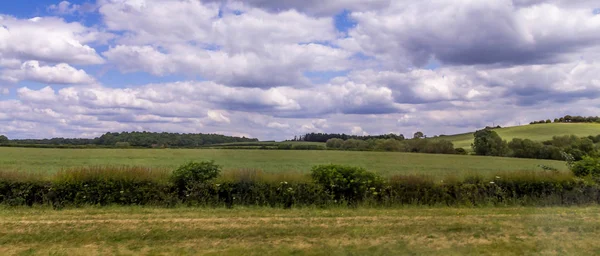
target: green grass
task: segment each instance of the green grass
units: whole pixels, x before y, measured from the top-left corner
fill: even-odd
[[[596,240],[600,230],[600,208],[596,206],[587,207],[553,208],[459,208],[351,209],[294,209],[288,210],[264,208],[207,209],[189,208],[162,209],[129,207],[101,208],[85,208],[56,211],[44,208],[0,208],[0,255],[239,255],[599,255],[600,245]]]
[[[411,174],[431,175],[439,177],[456,176],[462,176],[472,174],[492,175],[498,173],[510,171],[537,171],[541,170],[537,165],[541,164],[554,167],[562,171],[567,171],[564,162],[545,160],[490,157],[383,152],[328,151],[261,150],[188,149],[50,149],[28,148],[0,148],[0,170],[8,170],[53,173],[63,169],[79,167],[114,165],[123,165],[155,168],[160,169],[173,169],[180,165],[189,161],[214,160],[219,164],[223,166],[225,171],[254,169],[269,172],[294,172],[307,173],[314,165],[333,163],[363,167],[367,169],[384,175]]]
[[[534,141],[543,141],[552,139],[553,136],[568,135],[574,135],[582,137],[592,135],[596,136],[600,134],[600,124],[594,123],[552,123],[548,124],[543,124],[527,125],[494,129],[502,139],[510,141],[514,138],[530,139]],[[473,132],[469,133],[445,136],[440,137],[440,139],[450,140],[456,148],[460,148],[471,149],[471,145],[474,139]]]

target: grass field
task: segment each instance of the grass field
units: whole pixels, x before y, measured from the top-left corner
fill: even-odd
[[[164,209],[121,207],[115,208],[88,208],[57,211],[43,208],[0,208],[0,255],[162,255],[167,254],[186,255],[428,255],[599,255],[600,249],[597,237],[600,232],[600,208],[595,206],[578,208],[421,208],[391,209],[294,209],[288,210],[265,208],[207,209],[182,208]]]
[[[540,124],[519,126],[494,129],[502,139],[510,141],[514,138],[530,139],[536,141],[543,141],[552,139],[553,136],[567,135],[586,136],[593,135],[595,136],[600,134],[600,124],[592,123],[575,123],[571,124],[567,123],[552,123],[548,124]],[[474,139],[472,132],[467,133],[440,137],[443,139],[451,141],[456,148],[464,148],[470,150]]]
[[[366,152],[340,151],[243,150],[202,149],[49,149],[27,148],[0,148],[0,170],[9,170],[51,173],[64,169],[76,167],[111,165],[125,165],[172,169],[188,161],[213,160],[224,167],[224,171],[248,169],[261,170],[267,172],[298,172],[307,173],[313,165],[331,163],[358,166],[366,168],[384,175],[407,174],[419,174],[443,177],[451,175],[460,176],[476,173],[486,175],[492,175],[509,171],[538,171],[542,169],[536,165],[543,164],[564,171],[568,170],[563,162],[546,160],[450,155],[418,154],[410,153]]]

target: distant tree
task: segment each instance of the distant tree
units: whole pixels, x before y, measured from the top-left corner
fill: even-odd
[[[553,122],[549,119],[548,119],[544,122],[546,123],[550,123]]]
[[[482,129],[484,130],[479,130],[474,133],[474,142],[472,145],[473,150],[477,155],[494,156],[503,156],[507,155],[508,151],[508,147],[507,142],[502,139],[495,131],[487,129]]]
[[[420,131],[418,131],[414,133],[413,138],[416,139],[424,138],[425,137],[423,133]]]
[[[7,138],[5,135],[0,135],[0,144],[5,144],[9,142],[8,136]]]
[[[394,139],[387,139],[383,140],[378,140],[376,146],[375,145],[375,150],[380,151],[391,151],[393,152],[402,151],[403,146],[402,142]]]
[[[326,146],[328,148],[337,149],[341,148],[344,142],[344,140],[337,138],[333,138],[328,140],[327,139]]]

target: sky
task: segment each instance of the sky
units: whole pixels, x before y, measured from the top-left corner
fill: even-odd
[[[429,136],[473,131],[488,125],[512,126],[565,115],[600,116],[600,2],[589,0],[257,0],[236,1],[219,0],[25,0],[4,2],[0,8],[0,133],[12,138],[95,137],[107,132],[136,131],[195,133],[215,133],[280,141],[309,132],[345,133],[358,135],[395,133],[410,136],[418,130]]]

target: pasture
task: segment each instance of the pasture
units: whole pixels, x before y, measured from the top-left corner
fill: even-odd
[[[165,209],[130,207],[85,208],[56,211],[45,208],[0,208],[0,255],[7,255],[176,255],[366,255],[558,255],[597,255],[600,251],[597,236],[600,229],[600,208],[594,206],[577,208],[486,208],[454,208],[340,209],[312,209],[236,208],[232,209],[188,208]]]
[[[509,142],[514,138],[529,139],[535,141],[543,141],[552,139],[553,136],[570,135],[575,135],[581,137],[592,135],[596,136],[600,134],[600,124],[596,123],[550,123],[548,124],[539,124],[518,126],[495,129],[493,130],[503,139]],[[474,139],[473,132],[469,133],[459,134],[439,137],[439,139],[450,140],[456,148],[463,148],[470,150]]]
[[[243,170],[258,170],[274,173],[287,172],[306,173],[315,165],[331,163],[363,167],[386,176],[410,174],[430,175],[439,177],[472,175],[470,174],[494,175],[499,173],[517,171],[541,171],[538,165],[542,164],[556,168],[561,171],[567,171],[565,163],[560,161],[491,157],[455,155],[443,155],[408,153],[386,152],[324,151],[271,150],[236,150],[214,149],[50,149],[28,148],[0,148],[0,170],[29,172],[50,174],[68,168],[111,165],[116,167],[120,165],[150,167],[160,169],[173,169],[180,165],[189,161],[215,160],[217,164],[222,165],[225,172]]]

